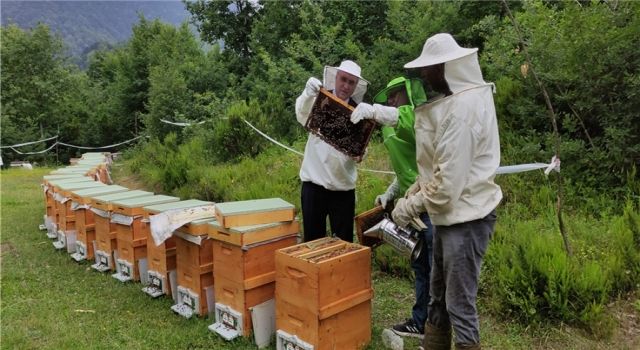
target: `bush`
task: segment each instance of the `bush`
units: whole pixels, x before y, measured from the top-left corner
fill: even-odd
[[[568,256],[563,249],[562,240],[553,222],[540,218],[519,221],[510,216],[498,221],[498,228],[485,260],[486,283],[493,287],[488,291],[494,299],[492,303],[497,312],[516,318],[526,323],[553,320],[571,323],[582,323],[586,328],[599,331],[595,334],[602,337],[610,335],[613,323],[604,312],[605,306],[611,298],[621,293],[635,289],[640,281],[640,246],[633,231],[638,229],[638,206],[628,202],[623,216],[608,217],[600,221],[590,218],[583,218],[578,222],[572,222],[570,235],[575,252],[573,256]]]
[[[266,140],[258,135],[244,122],[245,120],[249,122],[259,129],[269,131],[265,126],[267,125],[265,118],[258,103],[252,100],[249,104],[243,101],[238,101],[230,104],[225,113],[225,117],[214,121],[212,129],[206,143],[216,160],[223,162],[230,161],[237,161],[244,157],[253,157],[259,154],[266,144]]]
[[[137,174],[148,187],[160,192],[170,194],[178,194],[177,190],[181,187],[200,180],[202,168],[206,164],[203,151],[204,145],[202,138],[196,137],[192,138],[187,142],[178,146],[176,134],[170,133],[165,137],[164,142],[154,139],[138,148],[138,152],[126,154],[129,158],[127,164],[131,173]]]

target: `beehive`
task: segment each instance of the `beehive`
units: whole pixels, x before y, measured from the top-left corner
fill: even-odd
[[[116,232],[118,257],[116,260],[116,265],[118,272],[112,276],[122,282],[131,281],[139,281],[141,277],[139,267],[140,261],[147,258],[147,239],[146,232],[144,228],[148,223],[142,220],[145,206],[179,201],[179,198],[170,196],[160,195],[152,195],[152,196],[128,198],[115,200],[112,202],[113,208],[111,216],[111,222],[116,224]]]
[[[94,188],[108,186],[100,182],[94,181],[89,182],[61,183],[55,185],[56,208],[58,232],[57,233],[57,241],[53,243],[54,247],[57,249],[61,249],[66,248],[69,253],[75,252],[75,241],[76,237],[75,220],[75,212],[71,210],[71,191],[73,190]]]
[[[181,227],[174,233],[176,240],[176,254],[177,286],[176,304],[172,306],[172,310],[185,317],[189,318],[194,314],[206,316],[210,309],[209,299],[213,300],[213,254],[212,241],[206,233],[207,225],[213,219],[202,219],[191,222],[188,226]]]
[[[88,260],[94,258],[95,225],[94,214],[90,209],[91,197],[96,196],[129,191],[126,187],[114,185],[108,186],[75,190],[71,191],[71,210],[75,212],[75,224],[77,232],[76,243],[76,249],[74,254],[72,254],[72,258],[77,261]]]
[[[371,299],[373,294],[371,284],[370,248],[332,238],[324,238],[317,240],[278,250],[276,254],[276,321],[278,349],[286,349],[290,346],[304,346],[295,342],[300,341],[312,345],[316,350],[331,349],[358,349],[367,345],[371,337]]]
[[[101,195],[90,198],[91,204],[91,209],[94,213],[96,244],[96,249],[95,253],[96,263],[91,267],[98,271],[103,272],[115,269],[114,253],[117,248],[116,224],[110,222],[110,216],[114,206],[112,201],[130,198],[148,196],[153,195],[153,193],[145,191],[136,190],[106,195]]]
[[[331,93],[324,89],[321,89],[312,108],[310,115],[305,125],[306,129],[346,155],[355,158],[361,158],[363,157],[370,138],[376,126],[375,122],[366,118],[354,125],[349,119],[354,108]]]
[[[93,179],[80,174],[70,174],[66,175],[47,175],[43,177],[43,190],[45,201],[45,226],[47,230],[47,234],[49,238],[57,238],[57,226],[58,218],[56,208],[56,200],[54,199],[55,193],[55,184],[62,182],[84,182],[93,181]]]
[[[252,331],[252,322],[250,308],[274,298],[275,284],[275,251],[282,248],[295,245],[298,238],[299,225],[297,221],[291,221],[230,228],[224,228],[216,222],[209,224],[210,230],[209,236],[214,239],[213,246],[215,291],[216,307],[216,322],[208,328],[220,334],[228,340],[239,335],[249,336]]]
[[[172,288],[177,287],[169,285],[171,280],[170,275],[176,275],[176,238],[172,236],[159,245],[155,245],[151,234],[150,225],[146,225],[142,227],[147,237],[147,254],[149,281],[149,285],[142,290],[153,297],[157,297],[164,294],[168,295],[172,295]],[[145,212],[143,215],[146,220],[151,216],[160,213],[171,210],[186,209],[214,204],[211,202],[190,199],[183,201],[148,206],[143,208]]]
[[[294,220],[295,214],[295,209],[293,205],[279,198],[263,199],[216,203],[216,217],[221,226],[225,228],[254,225],[261,224]]]

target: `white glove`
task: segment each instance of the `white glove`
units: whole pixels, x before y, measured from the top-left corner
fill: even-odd
[[[383,194],[379,195],[376,197],[374,205],[379,206],[377,205],[381,205],[385,210],[387,205],[391,202],[397,197],[397,193],[399,189],[399,184],[398,186],[397,178],[395,178],[393,182],[388,186],[387,190]]]
[[[355,109],[352,113],[350,119],[353,124],[357,124],[359,122],[364,119],[373,119],[375,116],[375,109],[372,105],[365,103],[359,103]]]
[[[412,222],[414,218],[418,218],[420,214],[427,211],[425,206],[426,202],[426,199],[423,191],[425,190],[422,184],[418,184],[419,189],[416,193],[409,195],[409,190],[405,196],[405,197],[398,200],[392,213],[392,218],[395,223],[401,227],[405,227]]]
[[[418,193],[420,190],[420,181],[421,179],[419,175],[418,175],[415,180],[413,184],[410,186],[409,187],[403,195],[405,199],[406,198],[411,195]]]
[[[373,106],[375,110],[374,118],[376,122],[383,125],[394,126],[397,124],[399,113],[398,109],[394,107],[381,105],[379,104],[374,104]]]
[[[378,123],[384,125],[389,125],[394,126],[397,124],[398,116],[398,111],[396,108],[382,105],[378,104],[371,105],[364,103],[360,103],[352,113],[350,118],[351,122],[355,124],[359,122],[363,119],[373,119]]]
[[[398,226],[402,227],[406,227],[410,224],[414,217],[418,216],[419,213],[415,213],[412,207],[411,202],[412,197],[408,198],[401,198],[397,201],[394,209],[391,215],[393,220]]]
[[[305,93],[309,96],[316,96],[319,92],[320,88],[322,87],[322,83],[318,79],[314,77],[310,77],[307,82],[305,88]]]

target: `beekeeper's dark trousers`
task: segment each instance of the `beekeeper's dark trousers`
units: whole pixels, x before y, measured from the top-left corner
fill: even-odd
[[[348,242],[353,242],[353,232],[355,205],[355,190],[341,191],[334,191],[328,190],[323,187],[310,182],[302,182],[301,200],[303,219],[304,241],[306,242],[327,236],[326,223],[326,218],[329,217],[331,231],[330,232],[339,238]]]

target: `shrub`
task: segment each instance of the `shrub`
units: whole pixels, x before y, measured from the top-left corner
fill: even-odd
[[[225,117],[214,121],[212,130],[206,144],[211,151],[216,160],[224,162],[229,161],[237,161],[244,157],[253,157],[259,154],[262,150],[266,143],[265,139],[257,135],[249,126],[245,124],[244,120],[248,121],[259,129],[265,130],[266,123],[265,118],[258,103],[253,101],[248,104],[244,101],[238,101],[230,104],[225,113]]]
[[[519,221],[510,216],[498,221],[498,228],[485,260],[486,285],[493,286],[488,291],[494,299],[492,304],[496,311],[527,323],[551,320],[583,324],[585,328],[593,330],[596,336],[605,337],[611,335],[612,321],[605,312],[605,306],[613,296],[635,289],[640,281],[640,247],[635,240],[633,230],[638,228],[638,207],[628,202],[623,215],[604,218],[599,221],[582,216],[580,224],[572,222],[570,235],[575,251],[574,256],[568,256],[563,249],[561,237],[552,222],[540,218]]]

